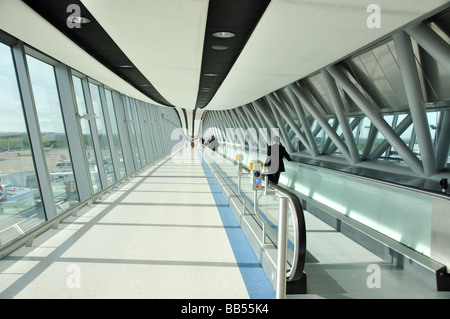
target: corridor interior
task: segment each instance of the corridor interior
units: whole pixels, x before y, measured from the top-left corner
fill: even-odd
[[[58,298],[97,298],[230,299],[275,299],[275,292],[224,197],[218,184],[200,148],[185,148],[175,156],[167,157],[153,164],[93,204],[61,222],[58,229],[51,229],[35,238],[32,247],[23,246],[0,261],[0,299],[13,298]],[[450,298],[450,292],[437,292],[401,270],[384,261],[305,211],[307,235],[307,255],[305,268],[308,278],[308,293],[304,295],[288,295],[288,298]],[[373,264],[380,270],[380,286],[374,287],[369,284]]]
[[[57,230],[51,229],[35,239],[32,247],[22,247],[7,257],[0,261],[0,298],[253,298],[273,298],[275,293],[221,194],[212,176],[206,175],[198,153],[189,149],[177,156],[175,160],[169,157],[149,167],[142,173],[94,204],[79,211],[78,216],[69,218],[62,222]]]

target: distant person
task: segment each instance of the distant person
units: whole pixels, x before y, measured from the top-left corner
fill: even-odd
[[[208,146],[209,147],[214,151],[216,151],[219,145],[218,141],[217,140],[214,135],[213,135],[210,140]]]
[[[272,183],[278,184],[281,173],[285,171],[285,167],[283,161],[285,157],[288,161],[292,161],[284,146],[281,145],[279,136],[275,136],[273,139],[273,145],[269,146],[267,152],[267,156],[268,156],[266,160],[265,165],[268,171],[268,177],[269,181],[274,182]]]

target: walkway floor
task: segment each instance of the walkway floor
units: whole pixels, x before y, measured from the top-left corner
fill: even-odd
[[[241,262],[242,254],[232,246],[240,236],[231,234],[240,228],[228,222],[224,227],[223,218],[228,214],[226,205],[216,205],[221,191],[214,191],[214,181],[206,175],[196,152],[192,150],[185,150],[182,156],[178,156],[176,161],[167,159],[152,167],[91,207],[82,209],[76,217],[70,217],[61,223],[58,230],[50,230],[36,238],[32,247],[22,247],[0,261],[0,298],[250,298],[265,298],[274,296],[273,288],[265,286],[253,287],[245,277],[248,269],[254,273],[264,274],[255,256],[246,256]],[[238,247],[244,247],[249,243],[239,242]],[[264,278],[257,278],[258,282],[264,282]]]
[[[311,299],[425,299],[450,299],[450,292],[437,292],[426,284],[404,271],[381,259],[341,233],[337,231],[306,211],[305,220],[307,227],[307,248],[308,252],[304,271],[308,274],[308,295],[292,295],[288,298]]]

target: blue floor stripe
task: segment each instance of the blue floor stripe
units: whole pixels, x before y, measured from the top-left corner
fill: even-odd
[[[249,244],[223,195],[219,186],[210,168],[202,159],[202,155],[197,152],[202,161],[202,166],[217,207],[229,241],[231,246],[249,295],[251,299],[271,299],[275,298],[275,292],[260,263]]]

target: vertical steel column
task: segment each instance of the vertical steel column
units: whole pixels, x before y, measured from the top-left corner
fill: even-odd
[[[337,82],[347,93],[370,120],[385,137],[396,150],[406,163],[417,175],[421,176],[424,174],[422,164],[395,132],[391,126],[387,124],[380,114],[374,109],[370,103],[344,74],[336,64],[328,69],[329,72]]]
[[[413,50],[410,37],[405,32],[401,31],[393,36],[398,58],[398,59],[405,88],[414,125],[414,127],[418,140],[425,176],[431,176],[437,172],[437,165],[426,112],[424,100],[418,74]]]

